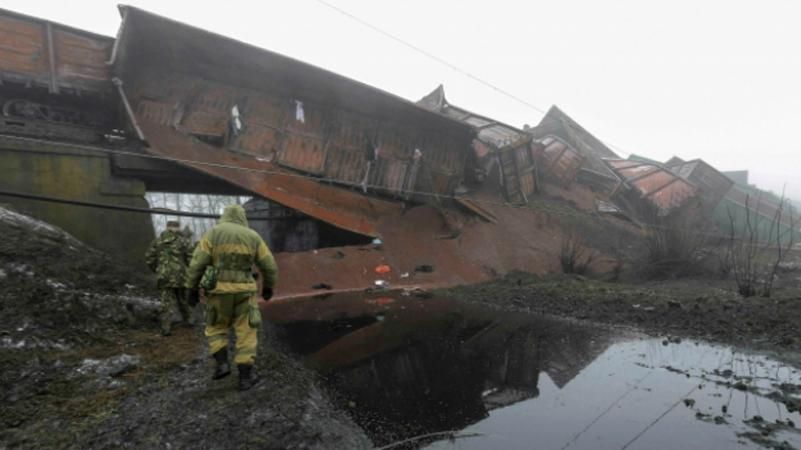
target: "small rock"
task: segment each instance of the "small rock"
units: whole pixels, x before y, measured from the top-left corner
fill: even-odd
[[[682,308],[682,304],[680,302],[673,300],[669,300],[667,303],[668,307],[673,308],[680,309]]]

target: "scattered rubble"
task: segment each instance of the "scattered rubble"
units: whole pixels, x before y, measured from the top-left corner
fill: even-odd
[[[95,374],[102,377],[115,377],[134,369],[139,365],[141,357],[135,355],[123,354],[101,360],[95,359],[85,359],[76,370],[79,375]]]

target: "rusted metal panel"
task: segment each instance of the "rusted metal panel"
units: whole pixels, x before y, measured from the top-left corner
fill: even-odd
[[[145,99],[140,101],[137,106],[136,111],[138,116],[147,121],[163,125],[169,125],[172,119],[173,110],[168,104]]]
[[[261,196],[343,229],[370,236],[378,236],[377,224],[380,217],[400,214],[401,204],[365,196],[347,190],[319,183],[312,179],[295,175],[282,170],[279,166],[247,156],[219,150],[170,128],[147,121],[141,116],[139,120],[144,134],[150,145],[148,152],[182,161],[197,161],[197,163],[178,162],[180,164],[221,179]]]
[[[399,194],[403,192],[407,175],[410,167],[406,162],[388,158],[380,157],[376,160],[376,165],[374,170],[371,174],[370,180],[372,185],[381,187],[392,193]]]
[[[110,39],[97,39],[61,29],[55,28],[53,32],[55,48],[56,65],[59,79],[63,82],[69,82],[75,85],[79,86],[93,82],[108,82],[111,77],[110,68],[106,63],[109,57],[114,42]]]
[[[388,194],[406,198],[409,191],[422,190],[444,195],[451,193],[463,171],[465,154],[469,150],[461,146],[458,140],[400,126],[382,126],[369,118],[346,111],[337,111],[309,102],[302,102],[302,112],[295,99],[187,77],[179,74],[143,77],[133,96],[138,99],[137,110],[145,119],[164,125],[174,125],[179,131],[199,136],[216,136],[229,150],[240,151],[273,161],[282,166],[347,185],[360,185]],[[228,134],[230,111],[236,104],[244,125],[238,137]],[[423,155],[422,162],[432,182],[413,173],[412,155],[418,146]],[[372,160],[369,172],[366,165]]]
[[[585,158],[568,144],[557,137],[553,136],[547,136],[532,143],[532,150],[535,155],[542,163],[542,171],[545,175],[554,179],[563,186],[569,186],[576,178]]]
[[[326,130],[327,121],[322,107],[298,100],[282,103],[286,110],[284,116],[283,129],[285,136],[278,154],[277,162],[282,165],[305,172],[317,175],[324,173],[327,147]]]
[[[477,137],[472,146],[476,157],[480,159],[486,159],[490,154],[497,155],[502,173],[502,182],[504,190],[504,195],[507,200],[514,203],[526,203],[528,199],[537,189],[537,174],[535,166],[536,162],[530,150],[529,145],[531,138],[525,131],[467,110],[451,104],[446,100],[443,87],[439,86],[417,103],[431,110],[473,126],[477,133]]]
[[[212,80],[218,84],[233,87],[241,94],[234,98],[245,112],[254,99],[246,93],[257,93],[278,97],[292,109],[295,101],[303,102],[307,122],[314,122],[315,108],[325,112],[327,122],[347,123],[326,113],[345,112],[367,118],[385,128],[402,127],[416,136],[407,136],[407,142],[422,135],[433,134],[450,135],[468,143],[473,134],[468,126],[423,109],[411,102],[375,88],[282,55],[193,27],[128,6],[122,6],[121,10],[125,16],[125,31],[119,38],[116,69],[120,77],[133,86],[141,85],[139,78],[158,71],[159,76],[173,77],[177,74],[184,74],[183,81]],[[137,94],[131,94],[132,102],[137,100]]]
[[[526,133],[522,130],[517,128],[467,110],[449,103],[445,97],[444,87],[441,85],[418,102],[420,106],[439,113],[456,120],[461,121],[473,127],[477,130],[479,141],[496,149],[508,146],[513,143],[520,140]]]
[[[536,192],[537,186],[535,162],[530,148],[530,144],[524,144],[517,147],[512,151],[515,158],[515,166],[518,174],[520,185],[520,190],[526,202],[530,196]]]
[[[688,200],[696,196],[698,190],[693,184],[663,167],[652,164],[625,160],[606,160],[607,164],[630,186],[638,192],[640,197],[648,200],[663,214],[683,205]]]
[[[0,73],[5,80],[47,87],[53,93],[61,90],[107,92],[111,90],[111,78],[110,69],[106,62],[109,58],[114,41],[112,38],[97,35],[39,19],[29,17],[0,9]]]
[[[584,158],[581,169],[577,176],[579,182],[590,186],[595,189],[611,193],[619,182],[618,176],[603,162],[604,158],[616,159],[620,158],[610,148],[554,105],[549,110],[537,126],[526,130],[530,134],[536,139],[540,139],[550,135],[559,137],[567,143]]]
[[[528,202],[528,197],[534,193],[536,189],[536,181],[535,179],[536,173],[533,159],[528,142],[523,144],[507,148],[500,150],[498,154],[502,173],[503,184],[506,198],[510,202],[519,204]]]
[[[361,234],[378,236],[377,222],[400,214],[401,203],[380,199],[383,195],[410,200],[410,191],[426,191],[412,200],[432,201],[430,195],[451,195],[461,179],[474,132],[469,126],[445,118],[392,95],[298,61],[125,6],[125,32],[120,35],[115,73],[126,82],[128,97],[152,153],[187,161],[202,161],[210,164],[184,163],[188,167],[209,174],[268,199],[335,226]],[[238,166],[256,170],[238,170],[227,166]]]
[[[248,131],[238,138],[236,145],[237,148],[251,154],[266,158],[271,158],[280,141],[281,133],[274,127],[251,122],[247,124]]]
[[[699,188],[701,196],[706,206],[710,208],[714,208],[732,187],[734,182],[713,167],[702,160],[698,159],[692,161],[679,163],[668,167],[674,172],[693,183]]]
[[[364,149],[349,147],[338,145],[332,145],[328,153],[328,162],[325,174],[327,178],[335,179],[345,184],[354,185],[361,183],[366,172],[367,162]]]
[[[313,174],[323,174],[325,166],[325,151],[327,147],[325,142],[321,139],[315,136],[305,136],[290,132],[286,137],[283,143],[283,147],[278,154],[277,162],[282,165],[305,172]]]
[[[50,77],[43,23],[19,18],[0,11],[0,69],[5,76],[16,75],[44,84],[48,83]]]

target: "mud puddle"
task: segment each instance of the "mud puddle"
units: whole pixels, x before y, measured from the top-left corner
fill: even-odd
[[[330,296],[267,307],[267,317],[279,324],[279,338],[321,374],[341,404],[379,447],[406,442],[393,448],[648,449],[801,448],[800,415],[801,374],[797,369],[763,355],[681,339],[656,339],[544,316],[500,311],[452,300],[397,294]]]

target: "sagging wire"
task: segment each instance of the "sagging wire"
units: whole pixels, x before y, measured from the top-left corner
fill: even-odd
[[[498,86],[459,67],[443,58],[439,57],[424,49],[378,27],[355,15],[324,0],[314,0],[318,3],[362,25],[402,45],[407,47],[444,66],[480,84],[541,114],[546,115],[546,110],[537,106],[518,96]],[[607,141],[601,141],[626,157],[633,154],[623,150],[619,147]]]
[[[642,430],[623,446],[622,445],[621,450],[625,450],[651,429],[655,425],[671,412],[679,405],[690,395],[697,390],[700,386],[700,384],[697,384],[685,394],[681,397],[674,403],[665,411],[651,422]]]
[[[632,392],[638,388],[639,384],[651,375],[657,369],[651,369],[650,371],[640,378],[627,390],[620,396],[606,409],[597,416],[581,430],[574,435],[571,439],[560,448],[560,450],[565,450],[578,440],[578,438],[584,434],[587,431],[596,423],[608,413],[626,397]]]
[[[142,213],[154,215],[161,215],[185,217],[213,219],[220,219],[220,214],[201,213],[184,211],[178,211],[165,208],[148,208],[109,204],[79,200],[66,199],[62,198],[22,192],[4,190],[0,189],[0,196],[29,199],[31,200],[85,207],[100,209],[113,210],[137,213]],[[256,216],[252,217],[248,217],[248,220],[291,220],[297,218],[286,216],[269,216],[265,217]]]
[[[632,392],[638,388],[643,381],[656,371],[655,367],[634,382],[632,386],[627,390],[587,425],[562,446],[559,450],[565,450],[577,441],[579,437],[583,435],[587,431],[596,423],[607,414],[626,397]],[[699,358],[703,360],[710,350],[708,350]],[[718,365],[718,369],[727,363],[724,361]],[[682,401],[690,394],[687,394],[679,400]],[[732,360],[729,364],[733,364],[733,360],[734,356],[732,354]],[[625,445],[630,445],[632,441]],[[696,389],[701,385],[697,385]]]
[[[699,389],[702,388],[703,384],[696,384],[695,386],[682,396],[666,410],[652,421],[624,445],[620,449],[625,450],[650,430],[654,426],[670,413],[688,397],[694,392]],[[723,362],[714,369],[716,371],[721,369],[727,362]],[[733,362],[734,355],[732,355],[732,360]],[[747,395],[746,400],[747,402]]]

